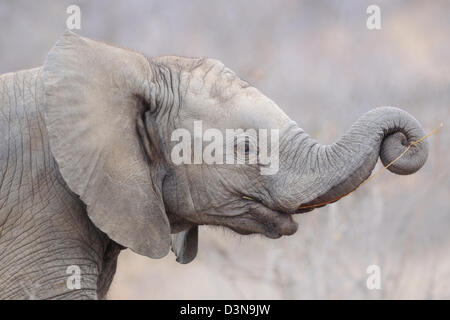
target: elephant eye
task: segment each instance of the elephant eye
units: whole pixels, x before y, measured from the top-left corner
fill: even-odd
[[[235,154],[238,154],[240,150],[241,154],[242,152],[246,155],[248,155],[250,152],[250,142],[246,139],[244,144],[239,147],[237,143],[234,147]]]
[[[259,150],[256,144],[251,142],[249,138],[244,139],[246,140],[241,140],[241,142],[236,143],[234,147],[235,157],[244,163],[251,164],[257,163],[257,159],[259,152]]]
[[[249,141],[247,139],[245,142],[244,151],[246,155],[248,155],[250,151]]]

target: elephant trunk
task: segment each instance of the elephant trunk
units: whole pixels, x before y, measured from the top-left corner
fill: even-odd
[[[300,206],[298,212],[305,212],[332,202],[351,192],[370,176],[379,156],[385,166],[395,160],[412,143],[418,140],[425,135],[423,128],[417,120],[409,114],[401,109],[390,107],[381,107],[368,112],[355,122],[347,133],[342,136],[338,141],[330,145],[320,145],[310,140],[309,148],[310,152],[308,164],[311,183],[306,193],[307,197]],[[397,174],[405,175],[414,173],[424,165],[428,155],[428,142],[423,140],[413,145],[400,159],[398,159],[387,169]]]

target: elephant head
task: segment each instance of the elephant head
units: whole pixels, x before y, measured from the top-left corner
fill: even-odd
[[[197,225],[213,225],[227,227],[241,234],[259,233],[271,238],[294,234],[298,228],[291,216],[334,201],[352,190],[368,178],[380,156],[383,164],[391,163],[410,143],[425,135],[421,125],[407,112],[391,107],[377,108],[363,115],[336,143],[322,146],[301,129],[272,101],[216,60],[167,56],[149,59],[138,53],[87,39],[67,31],[50,52],[43,67],[46,103],[45,117],[52,152],[58,164],[60,172],[67,185],[86,204],[88,216],[97,227],[118,243],[140,254],[155,258],[166,256],[171,246],[182,263],[190,262],[197,254]],[[422,141],[411,147],[401,159],[388,168],[398,174],[411,174],[421,168],[426,161],[428,150],[427,141]],[[206,148],[215,136],[233,140],[225,147],[214,151],[214,155],[245,160],[233,162],[207,162],[197,159],[196,148]],[[174,139],[174,132],[181,129],[193,136],[192,150],[182,150],[183,155],[192,162],[177,163],[173,158],[180,140]],[[276,155],[276,170],[268,174],[261,173],[269,164],[258,161],[262,151]],[[262,139],[258,132],[267,132],[267,139],[277,136],[276,144],[268,144],[270,150],[260,150]],[[199,140],[195,133],[196,121],[201,121],[203,140]],[[237,129],[246,130],[245,139],[235,139],[243,133]],[[228,129],[234,129],[234,133],[227,136]],[[247,161],[254,156],[257,161]]]

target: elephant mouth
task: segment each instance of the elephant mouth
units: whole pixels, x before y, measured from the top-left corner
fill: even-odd
[[[277,239],[284,235],[288,236],[293,234],[298,230],[298,225],[292,218],[291,214],[272,210],[259,203],[255,203],[251,205],[246,213],[234,217],[232,224],[227,226],[232,230],[242,235],[257,234],[262,234],[267,237],[273,239]]]

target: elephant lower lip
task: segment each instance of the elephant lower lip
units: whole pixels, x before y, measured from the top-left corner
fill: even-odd
[[[288,223],[285,223],[281,226],[280,230],[282,235],[293,235],[298,229],[298,224],[294,221],[291,219]]]
[[[272,239],[278,239],[283,236],[282,234],[278,233],[276,234],[264,234],[267,238]]]
[[[282,236],[289,236],[294,234],[298,229],[298,224],[294,221],[289,222],[283,223],[272,229],[266,230],[264,233],[265,236],[271,239],[277,239],[281,237]]]
[[[254,232],[241,229],[233,227],[230,227],[230,229],[237,233],[241,235],[249,235],[253,233],[254,233]]]
[[[241,235],[260,234],[272,239],[276,239],[282,236],[286,236],[294,234],[298,228],[298,224],[293,220],[292,215],[286,212],[277,211],[273,210],[259,202],[253,202],[249,203],[246,203],[246,211],[243,213],[225,218],[223,225]]]
[[[275,211],[263,206],[257,206],[251,211],[251,215],[262,225],[263,231],[262,233],[269,238],[278,238],[284,235],[288,236],[294,234],[298,228],[298,224],[293,220],[291,215],[286,213]]]
[[[261,234],[271,239],[277,239],[283,236],[288,236],[293,234],[298,230],[298,225],[292,218],[290,214],[274,211],[264,207],[260,207],[256,209],[253,209],[251,213],[247,213],[239,216],[239,220],[235,220],[232,224],[228,223],[227,224],[230,229],[241,235],[257,234]]]
[[[277,228],[273,230],[255,231],[256,230],[251,231],[233,227],[229,228],[236,232],[242,235],[246,235],[255,234],[259,233],[262,234],[268,238],[273,239],[277,239],[283,236],[288,236],[294,234],[297,230],[298,226],[297,223],[293,222],[293,223],[290,227],[281,229]]]

